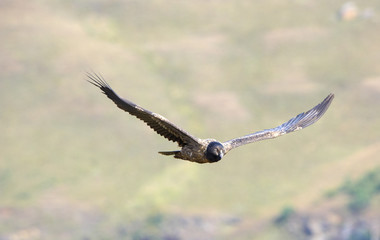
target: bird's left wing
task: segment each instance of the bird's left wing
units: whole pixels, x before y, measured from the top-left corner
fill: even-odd
[[[306,112],[301,113],[296,116],[285,123],[277,127],[257,132],[241,137],[233,139],[223,143],[224,146],[227,152],[234,148],[247,144],[267,139],[275,138],[291,132],[293,132],[304,128],[314,123],[321,118],[326,111],[330,105],[334,97],[334,94],[329,94],[323,101],[313,108]]]
[[[160,135],[171,141],[177,142],[179,146],[183,146],[187,144],[198,145],[200,144],[200,140],[197,138],[191,135],[184,130],[178,127],[172,123],[164,117],[158,114],[145,109],[139,106],[128,100],[120,98],[112,89],[108,84],[103,78],[102,76],[95,73],[87,73],[88,79],[89,82],[102,90],[105,95],[109,98],[121,109],[133,115],[146,123],[146,124]]]

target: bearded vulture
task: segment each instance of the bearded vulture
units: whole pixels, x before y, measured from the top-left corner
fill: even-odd
[[[293,118],[279,126],[273,128],[260,131],[240,137],[224,142],[220,142],[214,139],[201,139],[196,137],[174,124],[164,117],[158,114],[145,109],[126,99],[121,98],[115,93],[102,76],[95,73],[88,73],[87,76],[89,82],[97,87],[121,109],[143,121],[151,128],[160,135],[173,142],[177,142],[181,149],[176,151],[161,151],[160,154],[167,155],[172,155],[176,158],[199,163],[213,163],[218,161],[231,150],[240,146],[258,141],[275,138],[294,131],[300,130],[314,123],[322,117],[330,105],[334,97],[334,94],[330,94],[320,103],[313,108],[305,112],[299,114]]]

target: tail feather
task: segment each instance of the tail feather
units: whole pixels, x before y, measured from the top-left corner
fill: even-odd
[[[160,153],[160,154],[169,156],[170,155],[175,155],[172,157],[179,159],[184,159],[182,155],[181,151],[162,151],[158,153]]]
[[[163,155],[177,155],[181,152],[179,151],[160,151],[159,153]]]

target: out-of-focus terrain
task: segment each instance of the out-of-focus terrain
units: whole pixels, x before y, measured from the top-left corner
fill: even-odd
[[[379,197],[380,187],[380,2],[372,0],[355,2],[290,0],[286,1],[184,1],[28,0],[1,0],[0,9],[0,240],[52,239],[185,239],[264,239],[353,239],[379,239],[380,213]],[[259,130],[274,127],[315,105],[331,92],[336,94],[335,100],[323,118],[314,125],[299,132],[276,139],[245,146],[231,152],[219,163],[201,165],[160,156],[157,151],[178,149],[176,145],[163,139],[139,121],[118,109],[94,87],[84,80],[87,71],[100,73],[120,95],[164,116],[200,138],[212,137],[223,141]]]

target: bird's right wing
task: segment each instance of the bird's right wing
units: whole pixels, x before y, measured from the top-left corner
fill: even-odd
[[[226,151],[227,152],[234,148],[247,144],[267,139],[270,139],[278,137],[288,133],[303,129],[319,120],[326,111],[330,105],[334,97],[334,94],[329,94],[323,101],[313,108],[306,112],[301,113],[296,116],[288,121],[277,127],[257,132],[241,137],[233,139],[223,143]]]
[[[158,114],[145,109],[139,106],[128,100],[120,98],[112,89],[104,79],[100,75],[93,73],[94,74],[88,73],[88,81],[92,84],[101,89],[105,95],[109,98],[121,109],[129,113],[134,116],[143,121],[151,128],[160,135],[171,141],[177,142],[179,146],[183,146],[188,144],[195,145],[199,145],[201,140],[191,135],[184,130],[178,127],[172,123],[164,117]]]

